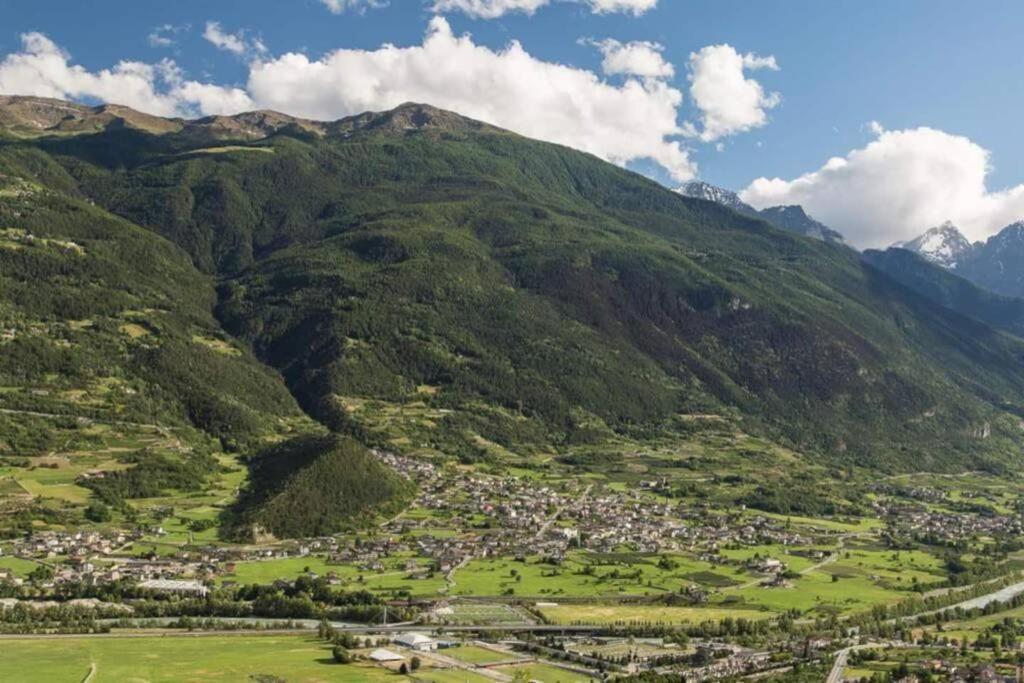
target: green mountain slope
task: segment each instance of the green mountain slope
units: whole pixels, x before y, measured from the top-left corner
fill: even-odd
[[[992,293],[906,249],[891,248],[886,250],[868,250],[863,253],[864,260],[873,266],[901,283],[943,306],[996,327],[1004,329],[1024,338],[1024,300]]]
[[[273,430],[275,420],[298,415],[297,408],[279,380],[224,334],[212,316],[214,293],[212,281],[196,272],[183,252],[170,243],[96,207],[24,179],[26,165],[3,163],[0,180],[0,328],[5,329],[0,358],[0,406],[6,409],[70,415],[95,419],[192,426],[229,442],[243,442]],[[20,160],[47,165],[45,158],[31,157]]]
[[[970,467],[1019,459],[1020,432],[1014,415],[1024,395],[1024,342],[933,303],[862,263],[852,251],[791,235],[707,202],[681,197],[648,180],[572,150],[527,139],[418,104],[325,125],[274,118],[266,137],[212,137],[191,124],[157,135],[130,125],[108,125],[97,133],[12,139],[0,146],[0,159],[39,155],[35,181],[62,188],[166,237],[186,250],[198,268],[219,278],[217,314],[224,326],[280,372],[301,405],[325,422],[367,441],[384,440],[396,446],[439,447],[471,459],[489,453],[492,444],[525,452],[601,440],[619,433],[639,437],[685,432],[679,413],[719,413],[743,420],[744,428],[832,460],[901,469]]]

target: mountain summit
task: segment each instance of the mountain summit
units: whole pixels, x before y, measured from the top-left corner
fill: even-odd
[[[689,181],[675,190],[685,196],[713,202],[727,207],[741,213],[753,216],[758,215],[758,211],[741,200],[737,193],[711,184],[703,181]]]
[[[989,291],[1003,296],[1024,297],[1024,220],[1009,225],[985,241],[971,244],[952,223],[948,222],[933,228],[911,241],[893,244],[893,248],[903,249],[916,253],[928,261],[947,269]]]
[[[954,268],[972,253],[975,248],[952,222],[946,221],[940,225],[932,228],[913,240],[894,243],[893,247],[905,249],[917,253],[925,259],[945,268]]]
[[[844,240],[841,234],[809,216],[800,205],[770,207],[759,211],[741,200],[737,193],[702,181],[691,181],[677,188],[675,191],[685,196],[712,202],[725,206],[739,213],[764,220],[779,229],[796,234],[831,243],[843,244]]]

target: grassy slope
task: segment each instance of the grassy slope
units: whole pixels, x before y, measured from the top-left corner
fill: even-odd
[[[1,398],[4,408],[91,417],[100,420],[194,426],[226,440],[244,441],[273,429],[275,419],[298,416],[298,409],[278,378],[241,349],[230,345],[210,313],[214,299],[212,283],[193,269],[186,256],[172,244],[84,202],[20,179],[12,174],[25,168],[5,163],[0,195],[0,324],[8,332],[0,362],[0,384],[8,388]],[[211,348],[211,341],[221,339],[228,350]]]
[[[301,403],[331,425],[374,430],[376,424],[353,425],[347,407],[369,398],[399,404],[422,402],[441,411],[422,441],[479,456],[481,439],[519,449],[599,440],[616,431],[640,435],[680,427],[671,420],[677,412],[731,412],[779,440],[844,461],[894,468],[970,468],[1019,453],[1016,423],[1000,408],[1019,404],[1024,382],[1021,341],[936,306],[861,263],[853,252],[789,235],[711,204],[677,196],[656,184],[577,152],[445,118],[416,131],[397,112],[344,138],[279,135],[254,144],[275,153],[190,154],[185,140],[124,131],[12,145],[10,155],[41,147],[67,171],[39,173],[181,244],[200,268],[221,275],[219,314],[226,325],[280,371]]]

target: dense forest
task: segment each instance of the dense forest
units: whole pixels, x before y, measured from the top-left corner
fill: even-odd
[[[250,464],[250,483],[225,519],[227,534],[242,538],[268,532],[277,537],[308,537],[328,535],[342,528],[354,527],[374,521],[376,515],[397,514],[413,492],[412,484],[387,468],[365,448],[351,438],[328,435],[299,437],[270,447],[252,457]]]

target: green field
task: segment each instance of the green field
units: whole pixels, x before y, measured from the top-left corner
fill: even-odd
[[[461,647],[448,649],[444,651],[445,655],[473,665],[489,664],[516,659],[517,655],[509,653],[502,653],[486,648],[474,645],[466,645]]]
[[[550,665],[539,663],[499,668],[504,673],[513,675],[518,671],[525,671],[529,680],[543,681],[543,683],[588,683],[597,679],[588,676]]]
[[[554,607],[545,607],[540,609],[547,619],[556,624],[566,624],[581,623],[585,624],[652,623],[671,625],[700,623],[707,621],[719,621],[727,617],[756,620],[772,617],[770,612],[746,609],[721,609],[717,608],[653,606],[647,605],[559,605]]]
[[[494,596],[504,594],[538,597],[549,597],[556,601],[558,597],[615,597],[629,595],[659,595],[692,584],[697,576],[713,587],[756,578],[736,568],[722,568],[684,554],[670,554],[671,566],[659,566],[660,555],[625,553],[602,554],[577,552],[569,554],[564,562],[557,566],[546,564],[533,557],[522,563],[511,559],[480,559],[472,561],[455,573],[454,595]]]
[[[127,681],[147,681],[155,683],[246,681],[255,675],[273,675],[292,682],[338,681],[343,683],[381,680],[400,681],[404,679],[384,669],[366,664],[340,665],[333,663],[329,646],[307,636],[264,636],[242,635],[238,636],[208,636],[122,637],[4,640],[0,646],[0,672],[18,672],[18,678],[0,677],[25,683],[77,683],[85,679],[94,664],[95,672],[89,683],[123,683]]]
[[[34,561],[8,556],[4,556],[0,558],[0,569],[12,572],[15,576],[22,577],[27,575],[38,566]]]
[[[494,680],[469,670],[461,669],[434,669],[419,672],[411,677],[414,680],[426,683],[489,683]],[[394,680],[402,680],[399,676]]]
[[[428,567],[424,558],[414,558],[407,553],[387,558],[383,561],[384,567],[382,571],[364,571],[351,564],[340,565],[330,564],[323,557],[313,556],[264,560],[238,563],[234,574],[224,575],[220,581],[232,580],[240,584],[270,584],[279,579],[292,580],[309,571],[323,576],[333,572],[340,580],[344,588],[353,590],[364,589],[382,593],[392,593],[406,590],[416,596],[435,595],[446,584],[441,574],[421,575]],[[404,570],[404,564],[410,561],[417,563],[417,569],[413,571]]]

